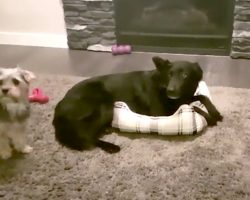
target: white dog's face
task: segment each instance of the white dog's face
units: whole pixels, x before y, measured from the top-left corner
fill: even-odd
[[[35,75],[31,72],[17,67],[18,68],[0,68],[0,102],[3,103],[14,102],[18,102],[29,99],[28,98],[29,86],[30,81],[34,79]]]

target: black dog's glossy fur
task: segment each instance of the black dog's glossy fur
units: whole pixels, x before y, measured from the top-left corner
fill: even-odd
[[[103,134],[105,129],[111,125],[113,114],[114,101],[125,101],[133,111],[138,113],[153,116],[164,116],[171,115],[183,104],[187,104],[199,100],[207,107],[208,114],[197,108],[196,111],[201,113],[206,119],[209,125],[215,125],[218,121],[222,120],[222,117],[215,107],[207,97],[201,95],[193,97],[199,82],[202,78],[202,71],[198,63],[194,63],[183,61],[171,62],[158,57],[152,57],[157,70],[147,71],[139,71],[127,73],[102,76],[85,80],[77,84],[70,89],[62,100],[56,105],[53,123],[57,141],[66,147],[77,150],[83,150],[92,148],[97,146],[110,153],[119,151],[120,147],[111,143],[103,141],[99,139]]]

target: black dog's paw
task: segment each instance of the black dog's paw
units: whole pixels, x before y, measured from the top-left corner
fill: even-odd
[[[118,153],[120,151],[120,147],[119,146],[105,141],[99,140],[97,144],[97,146],[106,152],[111,154],[115,153]]]
[[[217,115],[217,120],[219,121],[223,121],[223,116],[219,113],[218,117]]]
[[[217,124],[217,120],[211,117],[209,117],[208,119],[207,117],[207,122],[208,126],[216,126]]]
[[[216,113],[211,113],[210,116],[207,120],[208,125],[211,126],[216,126],[218,121],[222,121],[223,120],[223,116],[218,112],[214,112]]]
[[[211,113],[211,117],[215,120],[218,121],[222,121],[223,120],[223,116],[219,113],[221,112],[218,112],[216,109],[216,111]]]

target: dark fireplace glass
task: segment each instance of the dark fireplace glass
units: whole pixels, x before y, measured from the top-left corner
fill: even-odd
[[[126,43],[137,46],[144,46],[173,48],[190,49],[197,49],[197,51],[206,49],[210,51],[215,50],[219,50],[225,53],[230,47],[230,43],[232,30],[233,8],[233,0],[114,0],[115,4],[116,30],[117,38],[119,43]]]

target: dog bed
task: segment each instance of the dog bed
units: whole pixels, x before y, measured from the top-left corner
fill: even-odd
[[[178,110],[174,114],[170,116],[156,117],[143,115],[133,112],[128,106],[125,102],[117,101],[114,105],[114,112],[112,124],[112,127],[117,129],[122,132],[152,133],[156,133],[160,135],[190,135],[200,133],[207,125],[205,118],[196,112],[194,110],[193,105],[202,108],[200,109],[205,109],[204,105],[199,102],[195,102],[190,105],[184,105],[180,106]],[[207,86],[205,82],[201,81],[198,86],[195,95],[205,95],[211,99],[211,97]]]

